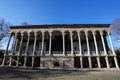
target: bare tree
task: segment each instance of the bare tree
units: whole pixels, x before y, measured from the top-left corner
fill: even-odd
[[[20,25],[25,26],[30,24],[28,22],[24,22]]]
[[[118,19],[115,19],[112,23],[110,27],[113,34],[118,35],[116,36],[120,36],[120,18],[116,18]]]
[[[9,25],[9,23],[5,22],[5,20],[4,19],[0,19],[0,42],[1,40],[1,39],[7,36],[8,36],[9,30],[10,30]]]

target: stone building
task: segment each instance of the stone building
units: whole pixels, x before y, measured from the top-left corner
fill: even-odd
[[[24,67],[39,68],[50,68],[48,69],[57,68],[67,68],[74,69],[72,68],[83,69],[90,69],[99,68],[97,69],[106,68],[119,68],[117,61],[116,55],[112,42],[109,26],[111,25],[109,24],[61,24],[55,25],[38,25],[18,26],[11,26],[10,35],[6,51],[1,65],[4,66]],[[10,52],[8,52],[8,48],[10,44],[11,40],[11,39],[15,39],[11,41],[13,41],[12,48]]]

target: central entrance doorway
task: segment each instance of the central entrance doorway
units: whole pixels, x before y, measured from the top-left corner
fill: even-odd
[[[74,67],[76,68],[80,68],[81,67],[80,64],[80,57],[74,57]]]

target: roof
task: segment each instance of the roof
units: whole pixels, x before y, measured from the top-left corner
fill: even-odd
[[[18,26],[10,26],[11,29],[26,29],[31,28],[29,29],[42,28],[94,28],[92,27],[101,28],[107,28],[111,25],[109,24],[46,24],[44,25],[32,25]]]

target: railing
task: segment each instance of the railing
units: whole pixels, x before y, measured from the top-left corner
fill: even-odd
[[[105,54],[104,51],[98,51],[98,54],[102,56],[106,55]]]
[[[81,55],[80,54],[80,51],[74,51],[74,55],[77,56]]]
[[[52,51],[52,54],[62,54],[64,52],[62,51]]]
[[[107,51],[108,56],[109,55],[113,55],[113,51]]]
[[[25,51],[20,51],[20,55],[24,56],[25,55]]]
[[[46,56],[50,56],[49,51],[43,51],[43,53],[40,52],[42,51],[35,51],[35,55],[38,56],[42,55],[42,54]],[[51,55],[56,56],[64,56],[63,53],[63,51],[53,51],[52,50]],[[73,51],[73,55],[78,56],[80,56],[80,51]],[[104,56],[105,54],[105,52],[103,51],[98,51],[98,53],[100,56]],[[96,51],[90,51],[90,55],[95,56],[97,55]],[[71,51],[65,51],[65,55],[67,56],[71,56]],[[84,56],[88,56],[88,51],[82,51],[82,55]],[[33,56],[33,51],[29,51],[28,50],[27,55],[32,56]],[[25,51],[21,51],[20,50],[20,55],[24,56],[25,55]],[[112,51],[107,51],[107,54],[110,55],[114,55]],[[14,51],[13,55],[16,55],[16,57],[19,53],[18,54],[19,51]],[[10,52],[6,55],[12,55],[12,52]]]
[[[71,55],[71,51],[65,51],[65,55],[70,56]]]
[[[87,56],[88,55],[88,51],[82,51],[82,55]]]
[[[18,55],[18,52],[20,51],[14,51],[14,55]]]
[[[90,51],[90,54],[94,56],[98,55],[97,54],[96,51]]]
[[[41,53],[41,51],[35,51],[35,55],[39,56]]]

